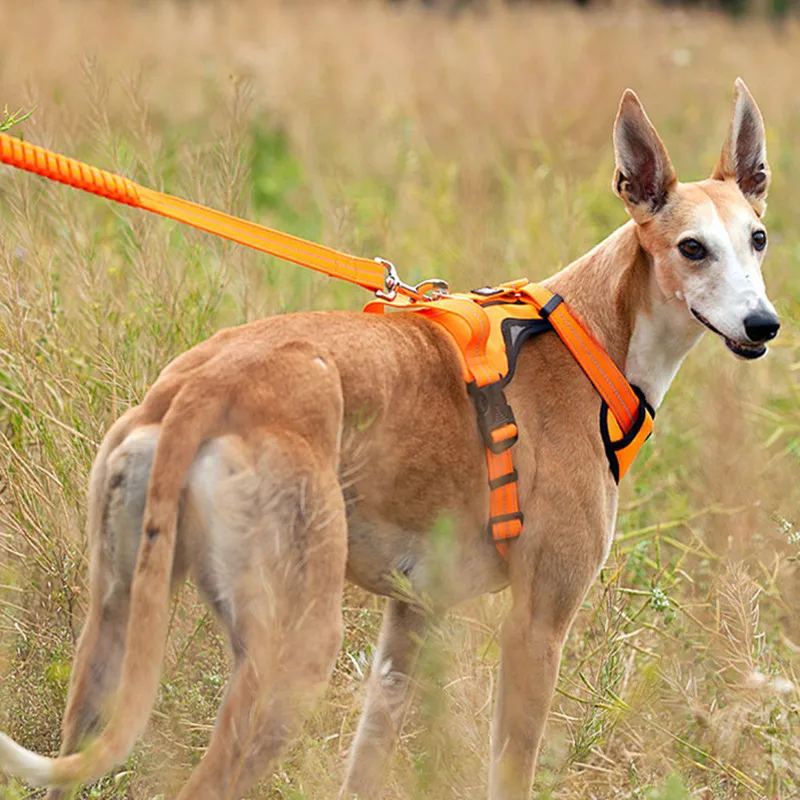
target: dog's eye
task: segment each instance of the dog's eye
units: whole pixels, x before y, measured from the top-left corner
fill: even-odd
[[[761,230],[758,230],[752,233],[752,240],[754,248],[758,251],[762,250],[766,247],[767,241],[767,236],[765,231]]]
[[[707,254],[707,250],[701,243],[694,239],[689,238],[684,240],[679,243],[678,247],[683,256],[691,260],[701,260],[705,258]]]

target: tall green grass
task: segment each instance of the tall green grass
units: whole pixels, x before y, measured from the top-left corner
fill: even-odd
[[[798,302],[800,295],[800,72],[796,23],[777,35],[766,23],[638,9],[580,14],[565,8],[504,9],[455,19],[372,3],[115,4],[45,0],[35,6],[0,3],[0,105],[36,111],[13,132],[151,185],[339,248],[392,259],[410,282],[436,274],[462,288],[522,275],[541,278],[578,256],[625,220],[611,189],[611,123],[624,86],[637,88],[685,180],[709,174],[725,136],[735,75],[745,77],[766,116],[774,181],[767,221],[771,239],[765,277],[785,324],[767,360],[743,365],[710,337],[689,357],[658,416],[656,434],[625,481],[615,546],[570,635],[534,792],[540,798],[791,798],[800,795],[800,616],[800,401],[797,388]],[[0,182],[0,726],[38,752],[55,752],[74,644],[86,606],[85,487],[96,445],[113,419],[142,396],[167,360],[224,326],[301,308],[357,308],[368,298],[362,291],[159,219],[5,169]],[[435,621],[415,706],[402,737],[385,798],[474,798],[486,794],[491,696],[498,657],[497,633],[508,598],[500,595],[474,601]],[[168,797],[204,752],[229,664],[217,629],[189,585],[176,602],[162,687],[151,727],[128,764],[81,796],[103,798]],[[381,601],[349,588],[346,601],[347,638],[328,693],[297,742],[253,797],[336,798],[380,621]],[[0,788],[9,797],[38,797],[19,786]]]

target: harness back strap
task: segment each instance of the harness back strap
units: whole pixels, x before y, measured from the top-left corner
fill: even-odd
[[[414,299],[399,295],[392,299],[377,299],[363,309],[371,314],[398,311],[419,313],[441,326],[453,339],[460,357],[465,382],[476,407],[479,428],[485,443],[490,495],[489,529],[498,551],[506,558],[509,541],[520,534],[524,519],[519,507],[517,480],[511,450],[518,437],[518,428],[502,389],[513,376],[517,353],[526,339],[545,330],[555,330],[599,392],[602,399],[600,429],[612,473],[617,482],[623,476],[652,429],[653,413],[639,390],[631,386],[602,347],[569,310],[562,298],[543,287],[521,279],[493,288],[480,289],[468,294],[440,295],[425,299]]]

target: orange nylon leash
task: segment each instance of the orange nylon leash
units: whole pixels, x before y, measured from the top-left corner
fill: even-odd
[[[0,132],[0,162],[85,191],[103,197],[185,223],[191,226],[260,251],[353,283],[373,291],[382,290],[386,285],[385,263],[346,254],[164,193],[149,189],[121,176],[94,167]]]

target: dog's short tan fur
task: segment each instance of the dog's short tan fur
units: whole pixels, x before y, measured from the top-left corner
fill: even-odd
[[[166,368],[144,400],[112,426],[98,453],[90,481],[91,605],[77,653],[63,731],[62,758],[44,759],[0,738],[0,765],[38,783],[62,787],[99,776],[126,757],[148,719],[159,682],[171,589],[191,572],[229,636],[235,664],[208,752],[179,795],[187,800],[234,798],[244,795],[296,731],[304,708],[326,683],[342,640],[341,595],[346,577],[373,592],[392,595],[391,572],[402,571],[418,591],[432,591],[427,535],[441,517],[452,519],[455,537],[437,599],[444,605],[511,585],[514,603],[502,630],[502,663],[494,720],[490,798],[527,798],[564,643],[572,618],[609,552],[618,499],[597,426],[601,399],[555,334],[541,335],[524,346],[508,394],[521,431],[515,450],[525,528],[504,562],[487,537],[488,495],[483,448],[456,354],[442,329],[413,315],[378,316],[335,312],[288,315],[226,330],[182,355]],[[614,131],[618,170],[613,185],[634,218],[594,250],[548,281],[599,338],[614,359],[657,406],[684,356],[703,332],[693,309],[748,355],[758,348],[743,332],[741,315],[756,310],[774,316],[760,282],[760,257],[750,242],[763,212],[768,180],[760,114],[743,84],[738,83],[732,128],[712,180],[680,185],[662,145],[633,92],[624,95]],[[378,797],[406,703],[424,617],[399,599],[389,599],[347,779],[347,791],[361,798]],[[688,233],[708,244],[708,263],[688,262],[676,247]],[[100,733],[85,751],[70,756],[89,735]]]

